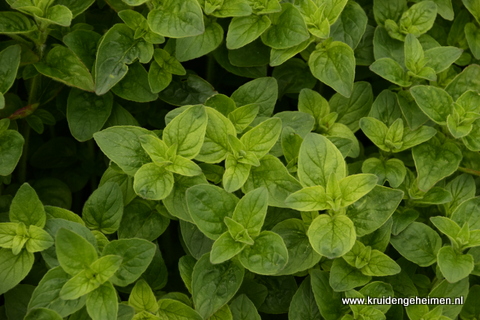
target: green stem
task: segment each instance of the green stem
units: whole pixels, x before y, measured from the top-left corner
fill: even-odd
[[[478,176],[480,176],[480,171],[468,168],[460,167],[457,169],[462,172],[468,173]]]

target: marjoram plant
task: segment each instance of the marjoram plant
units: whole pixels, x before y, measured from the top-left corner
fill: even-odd
[[[247,320],[270,319],[315,320],[417,320],[480,319],[480,91],[480,0],[4,0],[0,0],[0,320]]]

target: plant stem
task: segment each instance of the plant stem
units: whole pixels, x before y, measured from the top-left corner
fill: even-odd
[[[208,57],[207,63],[207,67],[206,80],[215,88],[214,82],[216,71],[215,73],[216,65],[215,67],[216,62],[215,59],[212,54],[209,54]]]
[[[468,173],[478,176],[480,176],[480,171],[468,168],[460,167],[457,169],[462,172]]]

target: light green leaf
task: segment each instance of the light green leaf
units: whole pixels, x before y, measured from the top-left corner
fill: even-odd
[[[0,294],[4,293],[15,287],[19,282],[25,278],[30,271],[33,265],[35,258],[33,253],[23,250],[17,255],[13,254],[11,249],[0,248]]]
[[[111,113],[113,105],[113,98],[112,94],[108,93],[100,97],[95,94],[76,89],[72,89],[68,97],[67,108],[67,119],[70,131],[75,138],[81,142],[89,140],[93,137],[93,134],[101,130]]]
[[[250,236],[255,237],[259,235],[266,216],[268,204],[268,194],[266,188],[260,187],[245,194],[245,195],[237,204],[232,216],[232,219],[244,226]]]
[[[180,2],[173,0],[167,0],[162,2],[161,6],[149,12],[148,17],[148,23],[152,31],[166,37],[175,38],[180,38],[194,36],[201,34],[205,31],[202,10],[199,4],[196,0],[187,0]]]
[[[431,86],[415,86],[410,89],[411,94],[422,111],[432,120],[437,123],[442,125],[446,125],[447,116],[452,113],[453,105],[453,101],[451,96],[444,90],[440,88]]]
[[[117,294],[115,289],[110,282],[106,282],[92,292],[88,294],[86,302],[86,308],[89,315],[93,320],[116,320],[118,312],[119,306],[117,299]]]
[[[413,262],[423,267],[427,267],[437,261],[437,254],[441,247],[442,242],[438,233],[428,226],[419,222],[413,222],[403,231],[398,235],[391,238],[391,243],[396,250],[404,257],[408,260]]]
[[[194,310],[180,301],[164,298],[166,299],[159,299],[158,304],[159,308],[158,313],[161,317],[165,319],[188,320],[202,320],[202,317]]]
[[[193,158],[200,152],[203,142],[208,121],[206,112],[204,107],[200,105],[192,106],[173,119],[166,127],[163,132],[163,139],[168,146],[177,145],[177,154],[189,159]]]
[[[383,25],[387,19],[395,21],[399,20],[402,14],[407,8],[407,4],[406,0],[398,0],[390,1],[386,2],[381,0],[374,0],[373,10],[375,19],[378,25]]]
[[[221,236],[227,229],[224,223],[224,218],[229,215],[230,218],[238,201],[237,197],[221,188],[211,185],[197,185],[188,189],[186,193],[187,204],[190,214],[198,227],[205,235],[211,239],[215,240]]]
[[[362,167],[362,172],[367,173],[371,173],[375,174],[378,178],[378,184],[383,185],[387,180],[392,188],[397,188],[403,181],[405,177],[406,173],[406,169],[404,164],[401,160],[397,159],[388,159],[387,161],[383,161],[377,158],[369,158],[363,162]]]
[[[310,37],[306,24],[299,10],[291,4],[285,2],[282,6],[282,13],[277,13],[272,15],[272,25],[262,35],[262,42],[269,46],[276,49],[284,49],[298,45]]]
[[[306,186],[318,186],[316,185],[326,186],[327,179],[332,173],[338,181],[346,176],[346,169],[342,154],[340,152],[326,137],[318,134],[310,133],[305,138],[300,148],[298,163],[298,176],[301,183]]]
[[[210,256],[210,263],[215,264],[222,263],[232,258],[242,251],[247,245],[246,243],[239,242],[234,239],[229,232],[224,232],[219,238],[215,240],[211,249]]]
[[[341,94],[346,97],[350,97],[352,93],[355,71],[355,59],[353,51],[348,45],[339,41],[328,42],[319,44],[314,52],[310,56],[308,63],[312,74],[318,79],[328,85]]]
[[[135,284],[131,292],[128,300],[128,304],[134,308],[136,313],[142,312],[143,311],[147,311],[154,314],[156,313],[159,307],[155,296],[151,288],[145,280],[139,279]]]
[[[248,246],[238,255],[240,263],[247,269],[255,273],[265,275],[273,275],[283,269],[288,261],[288,251],[282,238],[276,233],[269,231],[262,231],[258,237],[256,237],[253,246]]]
[[[404,49],[405,59],[405,66],[411,71],[417,75],[423,67],[425,63],[424,56],[424,51],[420,42],[413,34],[408,34],[405,38],[405,45]]]
[[[377,250],[372,250],[370,258],[367,265],[362,268],[361,267],[361,271],[364,275],[377,277],[382,276],[389,276],[394,275],[400,273],[401,268],[395,261],[385,254]]]
[[[331,287],[334,291],[338,292],[347,291],[352,289],[356,287],[362,286],[370,282],[371,278],[370,276],[365,275],[359,270],[354,267],[350,266],[344,259],[338,258],[333,261],[333,263],[330,272],[329,283]]]
[[[76,233],[64,228],[60,228],[57,233],[55,239],[55,245],[57,257],[61,267],[70,275],[75,275],[89,267],[98,257],[97,252],[93,245],[84,238]]]
[[[33,225],[30,225],[28,229],[28,239],[25,244],[26,250],[33,253],[42,251],[51,247],[54,243],[53,238],[45,231],[43,229]]]
[[[315,218],[308,230],[307,234],[310,240],[311,245],[316,252],[331,259],[342,256],[352,248],[355,242],[356,236],[355,228],[353,223],[347,216],[343,215],[334,216],[332,217],[326,214],[322,214]]]
[[[0,33],[7,34],[22,34],[31,32],[37,30],[37,27],[35,23],[24,15],[22,13],[9,11],[0,12]]]
[[[139,127],[127,126],[118,126],[109,128],[94,134],[94,138],[101,150],[127,174],[133,176],[141,166],[152,161],[149,156],[144,150],[141,144],[140,137],[147,134],[152,134],[147,130]]]
[[[199,35],[177,39],[175,42],[176,44],[176,48],[175,50],[178,61],[182,62],[194,59],[203,56],[216,49],[221,43],[223,39],[223,34],[224,32],[221,26],[217,23],[212,21],[206,20],[205,27],[205,31]]]
[[[206,129],[204,142],[199,153],[195,158],[197,160],[209,163],[217,163],[225,159],[226,156],[229,151],[228,135],[236,135],[236,131],[234,125],[220,112],[212,108],[206,108],[206,112],[208,117],[208,123]]]
[[[280,135],[282,128],[282,121],[277,118],[273,118],[265,121],[261,123],[246,133],[241,137],[240,141],[245,145],[246,151],[251,151],[255,154],[258,159],[260,159],[267,154],[277,141]]]
[[[234,17],[231,21],[229,25],[227,34],[226,39],[226,44],[227,48],[231,50],[240,48],[250,43],[256,39],[271,25],[271,21],[267,15],[251,15],[244,17]]]
[[[355,2],[347,2],[347,3],[341,12],[339,19],[331,26],[330,31],[330,36],[336,41],[340,41],[348,44],[351,48],[355,50],[359,43],[362,37],[365,32],[367,26],[368,18],[365,12],[359,4]]]
[[[110,234],[115,232],[119,228],[123,213],[123,196],[120,187],[115,183],[106,183],[93,192],[86,202],[83,208],[82,215],[87,227],[94,230],[98,230],[105,234]]]
[[[79,2],[75,0],[55,0],[55,3],[58,4],[66,6],[72,13],[74,18],[89,8],[95,1],[93,0],[84,0],[86,1]]]
[[[464,254],[457,252],[450,246],[444,246],[438,251],[438,255],[437,259],[438,265],[442,273],[445,277],[448,282],[453,283],[457,282],[467,277],[473,271],[474,267],[474,260],[472,255],[468,254]]]
[[[256,117],[259,111],[259,106],[255,104],[250,104],[241,107],[234,110],[228,114],[228,119],[232,122],[235,127],[237,133],[240,133],[248,127]]]
[[[202,170],[201,169],[197,164],[192,161],[181,156],[177,155],[174,159],[172,164],[167,165],[165,168],[170,171],[184,176],[196,176],[202,174]]]
[[[26,315],[24,319],[27,320],[62,320],[63,318],[55,311],[50,309],[44,308],[37,308],[32,310]]]
[[[148,74],[148,82],[152,93],[158,93],[164,90],[171,83],[172,79],[172,74],[167,71],[161,67],[159,65],[155,60],[151,64]]]
[[[433,27],[437,13],[437,8],[436,4],[432,1],[423,1],[413,5],[406,11],[402,15],[400,19],[400,30],[406,34],[410,33],[418,37],[419,36],[425,33]]]
[[[161,200],[167,197],[171,193],[174,183],[173,174],[162,166],[158,165],[155,163],[149,163],[144,165],[135,173],[133,186],[136,194],[145,199],[154,200]]]
[[[151,262],[155,254],[155,246],[152,242],[142,239],[123,239],[119,240],[114,240],[107,244],[103,250],[103,255],[114,255],[122,257],[121,265],[114,275],[109,280],[115,285],[124,287],[138,279],[145,271]]]
[[[377,59],[374,63],[370,65],[370,70],[389,81],[402,87],[408,87],[412,85],[412,82],[409,80],[406,72],[400,64],[396,61],[390,58],[380,58],[382,59]]]
[[[442,143],[437,138],[433,138],[428,141],[412,149],[412,153],[418,173],[418,186],[420,190],[427,191],[435,185],[440,180],[450,175],[456,171],[462,159],[462,154],[457,145],[453,142],[448,140]]]
[[[477,0],[462,0],[462,2],[468,10],[474,17],[477,21],[477,22],[480,21],[480,9],[479,4]]]
[[[444,71],[454,63],[462,54],[463,50],[459,48],[449,46],[447,47],[438,47],[429,49],[425,51],[426,66],[430,67],[435,70],[436,74]],[[468,38],[467,28],[466,28],[467,40]]]
[[[205,253],[197,262],[193,270],[192,279],[192,296],[196,311],[205,319],[211,316],[229,301],[239,289],[244,277],[244,269],[235,263],[230,261],[220,264],[211,265],[209,255]]]
[[[266,155],[260,162],[260,166],[251,168],[250,174],[243,188],[245,193],[260,187],[265,187],[268,191],[268,201],[270,206],[280,207],[284,208],[288,207],[285,203],[285,199],[292,193],[302,188],[301,184],[296,179],[291,176],[286,168],[277,157],[270,155]]]
[[[18,190],[13,199],[10,207],[9,216],[11,222],[20,222],[24,223],[27,227],[33,225],[41,228],[45,227],[46,217],[45,211],[42,203],[38,197],[35,191],[28,183],[24,183]]]
[[[304,188],[292,194],[284,201],[290,208],[301,211],[308,211],[325,210],[331,207],[327,202],[327,195],[323,186],[313,186]]]
[[[344,207],[348,206],[357,201],[368,193],[376,186],[377,182],[377,176],[370,174],[357,174],[348,176],[339,181],[339,186],[341,190],[341,206]]]
[[[45,21],[49,23],[51,23],[59,25],[65,27],[69,27],[71,23],[73,16],[71,11],[66,6],[62,5],[55,5],[48,8],[44,17],[43,18],[37,17],[37,19]]]
[[[273,112],[278,95],[278,88],[277,81],[272,77],[263,77],[248,82],[240,87],[233,93],[231,97],[235,102],[237,107],[240,107],[254,103],[260,106],[258,117],[263,116],[271,116]]]

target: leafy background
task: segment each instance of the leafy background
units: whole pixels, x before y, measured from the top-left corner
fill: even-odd
[[[479,319],[480,216],[477,189],[480,173],[480,1],[324,0],[15,0],[0,1],[0,319],[355,319]],[[342,297],[464,297],[464,305],[343,305]]]

